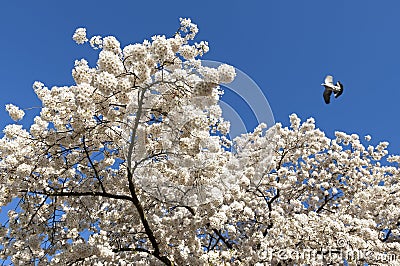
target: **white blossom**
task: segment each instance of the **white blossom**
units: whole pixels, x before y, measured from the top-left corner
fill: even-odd
[[[118,55],[121,53],[120,42],[113,36],[108,36],[103,38],[102,45],[103,50],[107,50],[113,52],[113,53]]]
[[[7,112],[8,112],[10,117],[15,121],[21,120],[24,117],[25,113],[25,112],[18,107],[12,104],[7,104],[6,107]]]
[[[188,60],[193,59],[197,55],[197,51],[195,47],[188,45],[184,45],[180,47],[180,51],[179,52],[184,58]]]
[[[94,36],[92,37],[91,37],[90,41],[89,41],[92,48],[97,49],[98,49],[102,48],[103,44],[103,41],[101,36]]]
[[[226,64],[223,64],[218,67],[219,77],[219,82],[224,83],[229,83],[233,81],[236,75],[234,67],[230,66]]]
[[[131,44],[124,47],[123,52],[125,59],[126,60],[134,62],[138,62],[142,61],[146,58],[147,52],[146,46],[141,44]]]
[[[84,28],[77,28],[75,31],[75,32],[73,36],[73,40],[78,44],[82,44],[88,41],[87,37],[86,36],[86,29]]]

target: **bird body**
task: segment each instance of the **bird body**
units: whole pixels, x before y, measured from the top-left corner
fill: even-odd
[[[325,89],[323,93],[323,97],[326,104],[329,104],[330,102],[330,98],[333,91],[335,98],[338,98],[343,92],[343,84],[339,81],[336,82],[336,86],[333,82],[333,78],[331,75],[327,75],[325,79],[325,82],[321,84],[321,85],[325,87]]]

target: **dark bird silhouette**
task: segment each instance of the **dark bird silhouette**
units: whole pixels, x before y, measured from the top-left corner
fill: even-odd
[[[327,75],[325,79],[325,83],[321,84],[321,85],[325,87],[325,89],[323,93],[323,97],[326,104],[329,104],[332,92],[334,93],[335,98],[338,98],[343,92],[343,84],[339,81],[338,80],[335,86],[333,83],[333,78],[331,75]]]

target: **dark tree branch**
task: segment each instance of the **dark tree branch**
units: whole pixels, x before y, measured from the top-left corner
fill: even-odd
[[[316,213],[318,213],[323,210],[323,209],[329,201],[330,201],[335,197],[333,196],[329,198],[328,196],[325,196],[325,197],[324,201],[321,205],[316,211]]]
[[[91,159],[88,151],[86,145],[85,140],[85,136],[83,136],[82,141],[83,143],[83,147],[87,158],[90,164],[94,171],[96,179],[97,179],[101,187],[103,193],[106,193],[106,191],[103,184],[101,180],[98,172],[96,168],[93,163],[92,159]]]
[[[89,192],[70,192],[58,191],[50,192],[42,191],[38,191],[20,190],[20,192],[29,193],[40,194],[38,195],[52,196],[56,197],[57,196],[63,197],[84,196],[96,196],[109,198],[116,199],[127,200],[133,202],[133,200],[131,197],[124,195],[113,194],[105,192],[95,192],[97,191]]]
[[[147,235],[152,246],[154,250],[154,251],[150,253],[161,261],[166,265],[170,265],[171,266],[173,265],[171,261],[165,256],[161,256],[159,246],[152,230],[145,216],[145,214],[142,206],[137,196],[135,186],[133,182],[133,177],[131,172],[129,168],[127,170],[128,174],[128,178],[129,188],[132,198],[132,201],[137,210],[138,211],[141,222],[145,230],[146,235]]]
[[[226,246],[230,249],[234,248],[233,247],[233,245],[223,236],[222,235],[219,230],[213,229],[213,231]]]

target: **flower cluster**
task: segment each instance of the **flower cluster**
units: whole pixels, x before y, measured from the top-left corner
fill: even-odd
[[[25,114],[25,112],[18,107],[12,104],[7,104],[6,107],[6,109],[12,119],[15,121],[21,120]]]
[[[77,28],[73,36],[73,40],[78,44],[82,44],[88,41],[88,39],[86,37],[86,29],[84,28]]]

